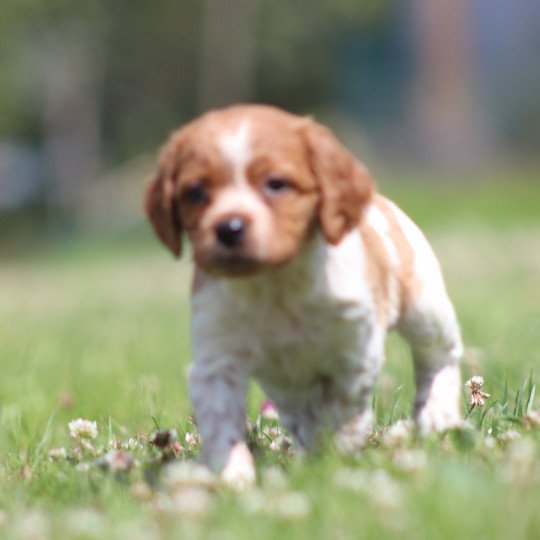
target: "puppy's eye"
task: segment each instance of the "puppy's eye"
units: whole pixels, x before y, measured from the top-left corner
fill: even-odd
[[[292,188],[292,185],[286,178],[278,176],[269,176],[265,181],[264,186],[264,190],[271,195],[275,195],[284,193],[288,191]]]
[[[208,198],[207,192],[203,185],[195,185],[185,190],[183,194],[183,200],[190,204],[199,205],[207,202]]]

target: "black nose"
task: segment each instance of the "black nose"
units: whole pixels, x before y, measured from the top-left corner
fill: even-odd
[[[244,239],[246,227],[244,221],[240,218],[234,217],[218,224],[215,229],[218,240],[225,246],[231,248],[240,245]]]

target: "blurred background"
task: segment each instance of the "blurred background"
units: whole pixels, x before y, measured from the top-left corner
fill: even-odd
[[[145,178],[152,172],[157,150],[170,131],[207,109],[244,101],[268,102],[301,114],[311,114],[330,125],[351,149],[375,171],[375,176],[398,183],[418,173],[434,182],[454,182],[458,190],[476,177],[489,178],[491,172],[524,170],[534,183],[540,154],[540,3],[536,0],[412,0],[408,2],[393,0],[192,0],[2,0],[0,10],[0,248],[23,251],[42,235],[65,237],[81,231],[127,230],[141,223],[140,201]]]

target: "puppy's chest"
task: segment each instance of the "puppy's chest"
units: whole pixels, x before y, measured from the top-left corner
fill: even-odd
[[[252,329],[252,338],[256,344],[254,358],[254,375],[264,381],[284,384],[288,382],[295,384],[304,383],[309,384],[318,377],[329,374],[350,357],[357,346],[359,327],[366,323],[361,320],[348,316],[347,310],[340,306],[307,304],[300,309],[290,312],[277,310],[274,317],[261,319],[257,327]]]
[[[327,294],[313,294],[299,295],[292,291],[278,291],[273,294],[255,290],[250,295],[217,295],[212,303],[212,316],[208,318],[209,331],[200,331],[201,338],[215,340],[214,351],[234,357],[246,364],[255,377],[264,382],[285,385],[308,385],[317,378],[331,373],[344,363],[358,358],[359,343],[373,321],[372,309],[358,301],[338,299]]]

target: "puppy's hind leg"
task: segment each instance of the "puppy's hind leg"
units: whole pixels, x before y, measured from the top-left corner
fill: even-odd
[[[313,449],[317,444],[321,429],[321,404],[322,400],[320,387],[301,390],[285,389],[259,381],[263,389],[268,396],[277,406],[279,413],[280,421],[287,431],[293,438],[293,445],[295,452],[301,455],[307,450]]]
[[[353,455],[364,448],[372,425],[373,415],[371,404],[374,387],[384,360],[384,348],[385,330],[377,325],[356,326],[349,347],[339,353],[334,362],[340,368],[331,374],[321,375],[307,391],[285,390],[262,384],[263,388],[278,407],[281,420],[288,431],[293,435],[296,447],[300,451],[312,449],[318,445],[325,434],[334,434],[336,446],[340,453]]]

